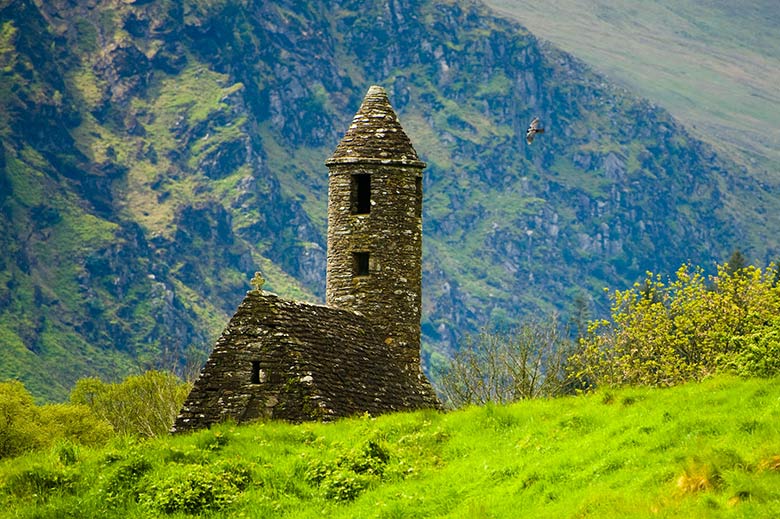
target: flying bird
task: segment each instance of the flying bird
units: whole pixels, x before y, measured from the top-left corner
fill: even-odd
[[[544,133],[544,128],[539,128],[539,118],[535,117],[531,122],[527,130],[526,135],[526,140],[529,145],[532,143],[537,133]]]

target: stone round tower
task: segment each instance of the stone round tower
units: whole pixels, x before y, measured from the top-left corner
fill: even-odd
[[[420,161],[408,137],[403,130],[384,90],[378,86],[371,86],[344,137],[338,145],[332,157],[326,161],[329,172],[328,235],[326,300],[328,305],[360,312],[372,321],[383,336],[384,343],[397,354],[409,369],[419,369],[421,307],[422,217],[422,172],[426,164]]]

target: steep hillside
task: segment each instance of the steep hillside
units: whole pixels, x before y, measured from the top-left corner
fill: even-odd
[[[424,185],[424,362],[430,366],[465,334],[487,324],[505,325],[528,313],[566,307],[577,295],[599,299],[603,286],[625,286],[646,270],[671,271],[686,259],[707,266],[739,247],[754,261],[776,258],[780,223],[772,217],[773,193],[691,136],[668,113],[613,86],[568,55],[538,41],[523,27],[494,16],[479,3],[446,1],[396,0],[380,5],[344,0],[326,6],[292,0],[137,1],[0,0],[0,251],[0,378],[20,377],[39,398],[62,398],[77,377],[93,374],[112,377],[143,367],[195,367],[242,297],[255,270],[261,270],[271,289],[287,297],[318,300],[324,292],[327,174],[323,162],[331,154],[370,84],[385,85],[403,124],[427,166]],[[529,147],[522,138],[529,119],[540,115],[548,131]]]
[[[267,518],[520,518],[772,518],[780,515],[780,386],[777,380],[739,380],[722,378],[680,387],[661,389],[626,389],[573,398],[528,401],[508,406],[476,407],[448,413],[424,412],[356,418],[329,424],[293,425],[269,422],[237,427],[229,424],[192,434],[141,442],[117,439],[104,448],[82,448],[66,442],[51,450],[0,462],[0,504],[11,517],[62,518],[258,517]]]
[[[780,74],[780,40],[777,36],[777,28],[780,23],[780,10],[775,0],[755,0],[748,2],[717,0],[633,0],[618,2],[599,0],[552,0],[544,2],[522,2],[515,0],[486,0],[489,5],[519,21],[540,37],[547,39],[637,92],[667,108],[699,137],[740,162],[759,179],[776,184],[780,181]]]

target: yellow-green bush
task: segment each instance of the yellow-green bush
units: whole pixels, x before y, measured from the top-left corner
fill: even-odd
[[[99,445],[104,443],[114,434],[108,423],[94,415],[86,406],[63,404],[36,406],[32,397],[20,381],[0,382],[0,458],[16,456],[28,451],[50,447],[56,443],[64,440],[83,445]]]
[[[50,437],[60,439],[64,439],[84,445],[99,445],[104,443],[113,436],[113,429],[108,422],[98,417],[85,405],[71,404],[52,404],[39,407],[39,422]]]
[[[116,433],[144,437],[153,437],[168,433],[190,389],[190,385],[182,381],[171,373],[151,370],[140,375],[131,376],[119,383],[106,383],[94,377],[79,380],[71,393],[71,402],[88,406],[95,415],[109,422]]]
[[[774,265],[764,270],[751,266],[734,270],[727,265],[718,266],[717,275],[705,276],[702,269],[683,265],[676,273],[675,278],[665,282],[660,276],[649,273],[643,283],[637,283],[627,291],[614,291],[611,319],[592,322],[587,337],[581,340],[579,352],[571,359],[576,377],[590,384],[601,385],[618,385],[622,384],[668,386],[690,380],[698,380],[716,371],[732,371],[744,376],[771,376],[780,373],[780,328],[776,316],[780,315],[780,288],[777,283],[778,271]]]
[[[31,395],[24,387],[22,383],[17,381],[0,382],[0,458],[15,456],[29,450],[39,448],[45,444],[46,438],[38,424],[38,411]]]

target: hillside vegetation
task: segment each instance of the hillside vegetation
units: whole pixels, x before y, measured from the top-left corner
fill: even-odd
[[[115,440],[102,448],[86,448],[63,442],[51,450],[0,462],[0,505],[8,516],[21,518],[114,517],[203,517],[484,518],[537,517],[541,518],[712,517],[777,517],[780,512],[780,380],[746,380],[722,376],[668,389],[604,390],[585,396],[529,401],[507,406],[473,407],[450,413],[424,412],[349,419],[329,424],[258,423],[246,426],[225,425],[189,435],[145,441]]]
[[[777,3],[773,0],[731,1],[679,0],[633,0],[617,2],[605,0],[553,0],[542,2],[522,2],[515,0],[486,0],[487,4],[516,19],[534,33],[589,63],[593,67],[668,109],[696,135],[739,161],[763,181],[780,182],[780,94],[777,87],[780,82],[780,40],[777,36],[780,14]]]
[[[539,40],[525,28],[472,1],[404,0],[382,3],[341,0],[331,4],[293,0],[132,1],[0,0],[0,379],[21,379],[39,402],[64,400],[77,379],[93,375],[112,381],[146,369],[175,369],[180,375],[196,369],[244,295],[255,271],[261,271],[269,289],[285,297],[317,301],[324,295],[327,171],[323,162],[333,152],[370,85],[382,84],[421,157],[424,161],[423,366],[433,369],[460,347],[464,336],[487,326],[510,327],[529,315],[568,310],[578,296],[596,316],[609,311],[602,287],[628,287],[646,271],[670,272],[684,262],[710,267],[739,247],[751,261],[766,265],[780,254],[780,199],[774,186],[759,181],[691,135],[671,114],[611,83],[571,56]],[[541,116],[548,131],[530,146],[525,145],[524,130],[533,116]]]

